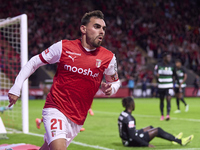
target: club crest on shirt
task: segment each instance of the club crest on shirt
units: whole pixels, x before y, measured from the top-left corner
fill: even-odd
[[[56,136],[56,131],[54,129],[52,132],[51,130],[52,136],[52,137]]]
[[[48,54],[49,53],[49,49],[46,49],[45,52],[45,54]]]
[[[96,59],[96,66],[98,69],[101,65],[102,60],[98,59]]]

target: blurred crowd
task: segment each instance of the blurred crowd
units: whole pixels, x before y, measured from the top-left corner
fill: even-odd
[[[200,0],[114,0],[107,1],[103,0],[58,0],[54,1],[44,0],[22,0],[6,1],[0,0],[1,4],[0,9],[0,18],[12,17],[24,13],[28,14],[28,34],[29,58],[41,52],[47,48],[52,44],[62,39],[75,39],[80,37],[79,27],[81,18],[85,12],[97,9],[102,10],[105,16],[105,19],[107,26],[106,34],[103,46],[115,53],[118,61],[118,66],[119,76],[125,86],[128,82],[128,79],[134,78],[135,82],[141,82],[145,77],[149,83],[153,81],[153,75],[152,70],[146,68],[147,58],[160,59],[163,51],[169,51],[172,55],[173,58],[180,58],[184,66],[200,74],[200,20]],[[145,56],[141,49],[146,52]],[[54,67],[48,69],[55,69]]]

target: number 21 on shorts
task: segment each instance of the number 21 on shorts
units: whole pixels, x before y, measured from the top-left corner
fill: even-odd
[[[51,128],[52,132],[51,130],[52,134],[52,136],[53,138],[56,134],[56,129],[62,130],[62,121],[63,120],[54,118],[52,119],[51,120]]]
[[[61,131],[62,129],[62,120],[61,119],[57,119],[53,118],[52,120],[51,118],[51,130],[57,129],[58,126]],[[58,123],[60,125],[55,125]]]

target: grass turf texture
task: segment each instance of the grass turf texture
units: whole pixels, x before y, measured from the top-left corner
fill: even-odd
[[[189,112],[184,112],[185,107],[181,102],[180,104],[182,113],[178,114],[173,113],[176,109],[176,103],[174,98],[172,99],[171,120],[169,121],[160,121],[159,100],[158,98],[140,98],[135,99],[136,109],[132,114],[135,116],[137,125],[136,128],[139,129],[146,126],[151,125],[155,127],[161,127],[166,131],[172,134],[177,134],[180,132],[184,133],[183,137],[189,136],[190,134],[194,134],[194,138],[193,141],[184,147],[178,145],[174,145],[170,142],[159,138],[155,138],[150,143],[156,147],[152,149],[182,149],[196,148],[200,147],[200,135],[199,137],[200,132],[199,128],[200,124],[199,113],[199,108],[200,102],[199,98],[185,98],[186,102],[189,104],[190,108]],[[111,149],[120,150],[133,149],[131,148],[123,147],[120,140],[118,130],[117,121],[118,117],[122,110],[124,110],[121,104],[121,99],[95,99],[92,106],[95,115],[90,117],[89,113],[83,128],[87,129],[83,132],[79,133],[77,137],[73,140],[75,141],[91,145],[96,145],[107,148]],[[45,100],[30,100],[29,103],[29,125],[31,133],[44,134],[45,130],[42,123],[41,129],[37,129],[35,123],[35,118],[41,118],[42,110]],[[0,140],[0,144],[26,143],[35,145],[40,146],[43,144],[43,138],[24,134],[8,134],[9,140]],[[81,150],[85,149],[90,150],[95,150],[95,148],[85,147],[71,143],[68,149],[71,150]],[[150,149],[152,148],[146,148],[133,148],[136,149]],[[166,103],[165,105],[165,114],[166,112]],[[17,124],[17,122],[14,123]]]

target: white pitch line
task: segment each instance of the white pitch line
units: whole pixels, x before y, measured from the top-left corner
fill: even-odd
[[[82,146],[86,147],[90,147],[95,149],[106,150],[113,150],[115,149],[111,149],[103,147],[96,145],[91,145],[79,142],[73,141],[71,143]],[[200,148],[189,148],[181,149],[183,148],[179,149],[156,149],[159,150],[200,150]],[[26,134],[40,137],[44,137],[44,135],[35,133],[30,133],[30,132]],[[17,133],[23,133],[21,132],[14,132]],[[11,129],[10,127],[9,129]],[[17,131],[16,129],[15,131]]]
[[[200,122],[200,119],[194,119],[190,118],[192,119],[186,118],[180,118],[172,117],[169,119],[176,120],[180,120],[189,121],[196,122]],[[109,116],[109,114],[112,115],[120,115],[120,113],[112,112],[108,112],[98,111],[94,111],[94,113],[108,114]],[[159,116],[147,115],[134,114],[134,116],[145,117],[151,118],[149,117],[154,118],[159,118]]]
[[[111,149],[103,147],[96,145],[91,145],[79,142],[74,141],[70,142],[76,145],[85,146],[83,147],[88,147],[96,149],[105,150],[113,150],[115,149]],[[44,135],[33,133],[28,133],[26,134],[36,136],[43,137],[44,137]]]
[[[184,149],[180,148],[182,149],[159,149],[162,150],[200,150],[200,148],[188,148]]]
[[[23,133],[23,132],[15,129],[6,127],[7,133]]]
[[[77,145],[85,146],[83,147],[89,147],[97,149],[106,150],[113,150],[115,149],[111,149],[103,147],[96,145],[98,146],[92,145],[91,145],[79,142],[74,141],[70,142]]]

